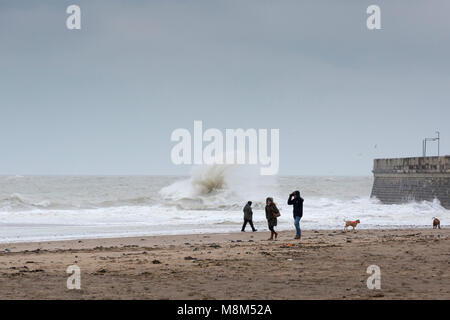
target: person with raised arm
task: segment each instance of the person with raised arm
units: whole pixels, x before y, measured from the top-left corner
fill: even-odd
[[[296,234],[295,239],[301,239],[301,236],[300,221],[303,215],[303,204],[304,200],[300,195],[300,191],[297,190],[290,194],[289,197],[288,201],[288,205],[293,205],[293,209],[294,225],[296,229]]]

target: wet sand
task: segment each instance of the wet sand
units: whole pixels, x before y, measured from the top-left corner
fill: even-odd
[[[379,230],[361,230],[347,233],[337,230],[305,231],[301,241],[293,240],[293,232],[281,232],[277,241],[267,241],[268,232],[166,236],[29,243],[0,244],[0,299],[450,299],[450,229],[434,230],[429,229]],[[81,290],[67,290],[66,283],[69,276],[65,271],[69,265],[78,265],[81,270]],[[368,290],[366,283],[369,276],[366,272],[369,265],[378,265],[381,270],[381,290]]]

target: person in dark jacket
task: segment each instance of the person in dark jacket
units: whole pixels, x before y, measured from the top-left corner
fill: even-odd
[[[296,234],[295,239],[301,239],[301,236],[300,221],[303,215],[303,204],[304,200],[300,195],[300,191],[294,191],[293,193],[289,195],[288,204],[289,205],[293,205],[293,211],[294,223],[296,230]]]
[[[247,223],[249,223],[251,227],[253,232],[255,232],[258,230],[254,227],[252,219],[253,214],[251,206],[252,205],[252,201],[248,201],[248,202],[243,209],[244,215],[244,223],[242,227],[242,232],[245,232],[245,230]]]
[[[273,198],[268,197],[266,200],[266,206],[265,208],[266,218],[268,222],[268,227],[271,232],[271,237],[267,240],[273,240],[274,235],[276,240],[278,234],[274,229],[274,228],[277,224],[277,218],[280,214],[278,209],[276,205],[273,201]]]

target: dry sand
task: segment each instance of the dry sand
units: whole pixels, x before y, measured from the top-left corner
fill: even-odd
[[[301,242],[292,239],[293,232],[281,232],[277,241],[266,241],[269,232],[168,236],[28,243],[0,244],[0,299],[450,299],[450,229],[405,229],[401,230],[360,230],[356,232],[330,231],[306,231]],[[67,290],[67,266],[74,264],[81,268],[81,290]],[[369,290],[366,285],[368,266],[374,264],[381,268],[381,290]]]

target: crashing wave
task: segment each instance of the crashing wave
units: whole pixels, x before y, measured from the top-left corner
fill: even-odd
[[[255,166],[230,165],[209,165],[194,167],[189,179],[181,180],[161,189],[159,193],[167,205],[174,205],[181,209],[200,210],[218,210],[237,209],[242,207],[249,200],[253,201],[256,207],[262,207],[265,197],[269,195],[276,190],[277,181],[274,178],[266,176],[261,176]]]

